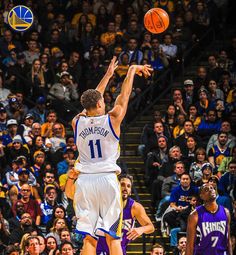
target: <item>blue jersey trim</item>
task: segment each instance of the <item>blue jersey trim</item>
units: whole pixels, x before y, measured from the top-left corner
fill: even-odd
[[[84,231],[80,231],[76,229],[75,228],[75,233],[77,233],[83,235],[85,237],[87,235],[91,236],[93,238],[97,241],[99,239],[97,237],[93,236],[89,233]]]
[[[108,120],[109,126],[115,138],[119,141],[120,140],[118,136],[116,134],[112,126],[111,120],[110,119],[110,115],[108,115]]]
[[[76,122],[74,133],[74,142],[76,145],[77,141],[77,130],[79,119],[77,119]]]
[[[113,231],[108,231],[102,228],[98,228],[96,229],[104,232],[104,233],[109,235],[115,239],[121,239],[121,237],[116,235],[117,234]],[[95,234],[98,236],[100,235]]]

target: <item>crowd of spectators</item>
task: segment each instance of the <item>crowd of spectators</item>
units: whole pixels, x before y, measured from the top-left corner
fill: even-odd
[[[73,254],[75,247],[79,255],[82,237],[74,232],[75,220],[72,202],[65,196],[64,189],[67,178],[67,171],[72,167],[78,155],[73,136],[68,131],[69,121],[80,108],[79,98],[82,92],[89,88],[95,88],[103,76],[113,55],[117,56],[119,64],[114,76],[109,82],[104,98],[107,112],[111,109],[130,64],[150,64],[154,70],[151,79],[147,80],[140,76],[135,77],[132,98],[136,97],[149,86],[154,86],[158,76],[168,68],[174,67],[185,50],[199,41],[202,35],[210,26],[226,22],[222,17],[227,5],[214,1],[154,1],[132,0],[121,1],[97,0],[92,1],[64,0],[18,1],[2,0],[0,4],[0,232],[0,251],[6,254]],[[207,68],[199,66],[196,80],[187,80],[180,89],[173,90],[173,101],[164,115],[156,111],[154,130],[149,125],[145,126],[140,149],[146,163],[146,181],[153,191],[154,204],[165,205],[170,197],[172,209],[177,207],[176,214],[189,205],[189,200],[180,205],[177,196],[173,201],[172,188],[190,185],[190,176],[195,184],[207,181],[211,178],[219,183],[219,193],[223,196],[233,215],[236,206],[228,202],[235,198],[235,162],[236,156],[234,129],[232,122],[235,118],[236,93],[233,75],[235,64],[236,36],[229,49],[221,49],[218,54],[209,56]],[[169,30],[161,35],[153,35],[143,28],[143,16],[151,7],[161,7],[168,12],[171,20]],[[12,31],[7,22],[7,15],[16,4],[23,4],[33,10],[34,20],[31,29],[23,33]],[[179,227],[167,219],[173,216],[165,214],[167,223],[172,227]],[[192,195],[197,190],[191,186]],[[163,207],[159,206],[158,211],[163,212]]]

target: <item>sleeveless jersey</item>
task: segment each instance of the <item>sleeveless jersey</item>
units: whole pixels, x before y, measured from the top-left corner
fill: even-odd
[[[115,133],[111,123],[109,114],[95,117],[86,117],[82,116],[77,120],[75,128],[75,141],[79,154],[75,167],[78,170],[82,173],[94,173],[115,172],[119,174],[121,171],[120,167],[116,164],[116,160],[118,159],[120,154],[119,145],[119,139]]]
[[[132,214],[131,213],[132,207],[135,201],[133,199],[129,198],[128,199],[125,207],[123,210],[123,215],[122,234],[122,238],[121,245],[123,253],[123,255],[126,255],[126,250],[127,246],[130,241],[131,240],[127,239],[127,232],[131,230],[134,226],[135,222],[135,218],[132,218]],[[109,249],[106,243],[106,241],[104,237],[99,237],[97,248],[97,255],[109,255]]]
[[[197,233],[197,237],[195,243],[194,255],[228,255],[228,219],[224,207],[218,204],[218,209],[216,213],[209,213],[204,206],[200,206],[196,208],[198,214]]]
[[[223,151],[222,152],[216,144],[215,146],[213,146],[214,155],[215,161],[216,166],[217,164],[217,168],[221,163],[225,156],[226,157],[230,157],[230,152],[231,154],[230,148],[228,147]]]

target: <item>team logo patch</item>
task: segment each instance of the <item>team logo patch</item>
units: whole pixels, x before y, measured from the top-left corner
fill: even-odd
[[[31,10],[27,7],[23,5],[18,5],[11,9],[8,15],[8,22],[11,28],[15,30],[16,31],[20,32],[28,30],[32,25],[33,23],[33,14]]]

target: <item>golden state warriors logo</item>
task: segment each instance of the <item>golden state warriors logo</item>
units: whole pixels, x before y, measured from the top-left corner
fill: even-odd
[[[33,23],[33,14],[31,10],[27,7],[22,5],[17,5],[19,6],[16,6],[12,9],[10,11],[8,15],[8,22],[11,28],[12,28],[16,31],[20,32],[25,31],[29,29]]]

